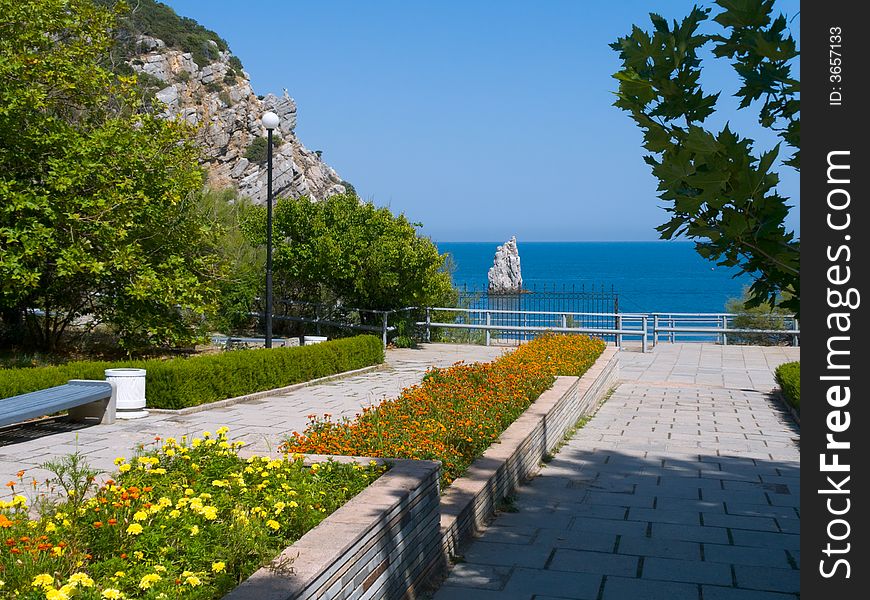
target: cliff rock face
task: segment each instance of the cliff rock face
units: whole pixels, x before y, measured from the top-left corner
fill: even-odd
[[[522,280],[519,254],[515,236],[504,244],[497,247],[493,265],[488,272],[488,289],[489,293],[502,294],[519,293],[522,289]]]
[[[198,66],[190,53],[168,48],[162,40],[142,35],[138,39],[139,54],[130,64],[138,73],[146,73],[166,85],[156,93],[157,99],[164,103],[166,116],[178,116],[199,128],[199,138],[208,172],[208,185],[217,188],[233,187],[256,203],[263,204],[266,200],[266,163],[245,158],[248,148],[257,137],[263,137],[267,134],[260,122],[263,113],[270,110],[280,117],[280,125],[272,135],[282,143],[273,149],[273,192],[275,196],[307,196],[314,200],[321,200],[331,195],[346,192],[339,175],[320,158],[319,153],[308,150],[295,135],[296,117],[296,103],[286,92],[280,97],[270,94],[260,99],[254,94],[247,74],[239,68],[233,68],[230,52],[219,52],[219,59],[203,67]]]

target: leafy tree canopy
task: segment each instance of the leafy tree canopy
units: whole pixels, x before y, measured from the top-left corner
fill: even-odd
[[[430,239],[417,235],[416,224],[409,222],[404,215],[394,215],[386,208],[379,208],[352,195],[333,195],[322,202],[312,202],[305,197],[278,199],[274,216],[274,269],[276,278],[291,282],[304,289],[324,289],[335,299],[350,307],[369,309],[393,309],[407,306],[442,305],[452,297],[453,290],[449,274],[444,268],[445,260]],[[265,207],[256,207],[245,227],[254,243],[265,243]]]
[[[615,106],[627,111],[644,133],[644,148],[651,153],[644,158],[659,182],[660,199],[667,201],[671,220],[657,228],[665,240],[683,235],[695,241],[698,253],[725,266],[736,266],[753,277],[750,305],[780,301],[780,305],[795,312],[799,311],[799,241],[783,224],[790,207],[775,189],[780,177],[772,170],[783,142],[794,151],[784,164],[799,170],[799,81],[791,72],[791,62],[799,55],[794,40],[788,33],[785,16],[772,17],[773,0],[716,0],[722,11],[712,19],[723,28],[720,34],[699,33],[699,25],[708,18],[711,9],[694,7],[688,17],[671,25],[659,15],[651,12],[652,32],[634,26],[631,33],[611,44],[622,60],[622,68],[613,76],[620,82]],[[738,135],[727,123],[719,133],[705,128],[704,121],[714,113],[719,93],[705,94],[699,83],[702,67],[699,51],[709,43],[716,58],[729,58],[743,85],[736,92],[741,109],[757,107],[759,125],[776,131],[782,141],[768,152],[754,153],[754,140]]]
[[[217,228],[202,219],[194,194],[201,189],[203,178],[190,128],[180,122],[162,120],[146,112],[136,93],[136,78],[114,75],[109,58],[113,28],[124,7],[105,8],[89,0],[0,0],[0,125],[0,313],[6,326],[24,327],[25,340],[49,350],[72,323],[111,323],[126,347],[188,343],[198,335],[195,316],[211,306],[222,265],[214,250]]]

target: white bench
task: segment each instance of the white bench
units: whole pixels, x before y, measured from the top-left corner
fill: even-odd
[[[19,423],[36,417],[49,415],[66,410],[71,420],[81,422],[96,419],[102,424],[112,424],[115,420],[117,397],[115,384],[107,381],[89,380],[70,380],[67,384],[11,397],[0,400],[0,427]]]

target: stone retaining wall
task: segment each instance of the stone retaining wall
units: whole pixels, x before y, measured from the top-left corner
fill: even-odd
[[[449,556],[457,554],[459,546],[490,519],[501,501],[512,494],[515,488],[537,472],[543,459],[564,439],[564,435],[581,417],[592,414],[601,400],[615,383],[618,374],[617,349],[609,346],[583,377],[558,377],[554,386],[542,394],[500,437],[499,442],[490,447],[479,459],[475,460],[464,475],[452,483],[441,497],[441,530],[443,551]]]
[[[618,378],[617,349],[609,346],[583,377],[558,377],[554,386],[539,397],[466,472],[439,498],[439,463],[430,461],[390,460],[391,469],[287,549],[267,567],[261,569],[226,596],[224,600],[281,600],[319,598],[389,599],[414,598],[430,580],[442,574],[449,556],[457,554],[459,546],[490,519],[499,503],[538,471],[543,458],[561,443],[565,434],[582,416],[591,415]],[[343,458],[339,460],[369,460]]]
[[[267,567],[261,568],[224,598],[228,600],[279,600],[319,598],[399,598],[418,587],[429,570],[432,557],[440,554],[439,517],[439,463],[431,461],[393,460],[391,469],[285,550]]]

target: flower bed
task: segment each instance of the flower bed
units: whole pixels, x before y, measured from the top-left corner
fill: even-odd
[[[328,418],[311,417],[311,422],[303,433],[294,433],[283,445],[284,450],[290,452],[438,460],[442,462],[442,484],[446,486],[465,471],[474,459],[482,454],[514,420],[518,418],[541,393],[552,385],[557,375],[581,376],[606,348],[603,341],[585,336],[546,335],[522,345],[515,351],[489,363],[458,364],[448,368],[429,370],[421,385],[409,387],[397,399],[384,402],[374,408],[367,408],[355,419],[336,422]]]
[[[217,599],[270,560],[383,473],[383,467],[341,463],[330,461],[306,465],[299,454],[276,460],[265,457],[241,458],[237,453],[243,442],[230,442],[223,427],[213,436],[207,432],[201,438],[161,441],[158,447],[131,460],[117,459],[119,475],[98,488],[77,454],[56,463],[54,485],[67,496],[62,502],[38,501],[39,518],[31,519],[26,497],[17,494],[11,502],[0,502],[0,536],[5,542],[0,551],[0,596],[60,600],[67,598],[164,598]],[[18,482],[8,484],[16,488],[26,486],[23,471]]]

